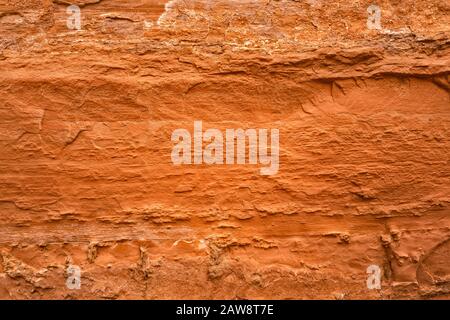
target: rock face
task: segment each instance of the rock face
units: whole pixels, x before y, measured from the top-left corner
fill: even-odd
[[[120,298],[155,299],[191,298],[302,299],[345,299],[450,298],[450,4],[440,0],[354,0],[259,0],[175,1],[152,0],[130,1],[108,0],[0,0],[0,299]],[[181,127],[193,133],[194,121],[202,121],[203,129],[279,129],[279,171],[274,175],[260,175],[260,164],[172,164],[173,132]],[[379,266],[382,286],[368,286],[373,277],[368,266]],[[80,30],[70,30],[77,13],[66,8],[74,2],[80,10]],[[80,272],[79,283],[73,285],[74,268]]]

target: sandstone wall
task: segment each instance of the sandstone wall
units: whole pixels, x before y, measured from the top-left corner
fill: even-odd
[[[0,299],[126,298],[149,299],[197,298],[212,299],[347,299],[450,298],[450,4],[440,0],[329,0],[216,0],[152,0],[130,1],[108,0],[0,0]],[[260,176],[259,165],[173,165],[171,133],[178,128],[192,129],[195,120],[202,120],[204,128],[277,128],[280,132],[280,167],[277,175]],[[68,30],[66,8],[72,2],[81,8],[81,30]],[[373,264],[382,269],[381,289],[368,290],[366,269]],[[368,7],[374,3],[381,8],[381,29],[368,29]],[[81,288],[72,290],[66,284],[70,264],[81,268]]]

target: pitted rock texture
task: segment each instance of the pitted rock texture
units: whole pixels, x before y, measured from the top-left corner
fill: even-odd
[[[0,0],[0,298],[5,299],[175,299],[450,299],[450,4],[442,0],[379,0],[382,30],[367,29],[368,8],[372,1],[314,0],[123,1],[115,0]],[[172,131],[181,127],[192,131],[195,120],[202,120],[204,128],[275,128],[280,130],[280,170],[275,176],[260,176],[258,165],[172,165]],[[66,7],[73,2],[81,8],[81,30],[68,30]],[[367,269],[372,264],[382,269],[381,289],[367,289]],[[66,287],[68,265],[81,267],[81,289]]]

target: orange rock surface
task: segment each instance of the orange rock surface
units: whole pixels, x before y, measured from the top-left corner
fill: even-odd
[[[150,0],[130,1],[108,0],[0,0],[0,299],[220,299],[371,299],[450,298],[450,2],[438,0],[376,0],[381,12],[381,29],[368,28],[368,7],[375,2],[363,0],[243,0]],[[178,128],[192,130],[194,121],[202,121],[204,129],[251,128],[280,129],[280,167],[276,175],[261,176],[258,165],[173,165],[171,133]],[[78,4],[81,14],[81,30],[67,29],[67,5]],[[368,289],[367,267],[377,265],[382,270],[381,289]],[[73,264],[81,269],[80,289],[67,287],[68,267]]]

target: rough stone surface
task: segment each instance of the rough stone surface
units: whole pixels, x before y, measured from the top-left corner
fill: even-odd
[[[121,1],[117,0],[0,0],[0,299],[80,299],[91,298],[120,299],[226,298],[267,299],[351,299],[450,298],[450,3],[444,0],[379,0],[382,30],[369,30],[366,23],[370,1],[316,0]],[[257,165],[172,165],[171,158],[171,132],[178,127],[192,129],[194,120],[202,120],[205,128],[278,128],[280,132],[280,171],[274,176],[260,176]],[[82,31],[67,30],[66,9],[70,1],[81,7]],[[367,266],[379,265],[383,272],[381,290],[367,289]],[[75,291],[66,287],[68,265],[81,267],[81,288]]]

